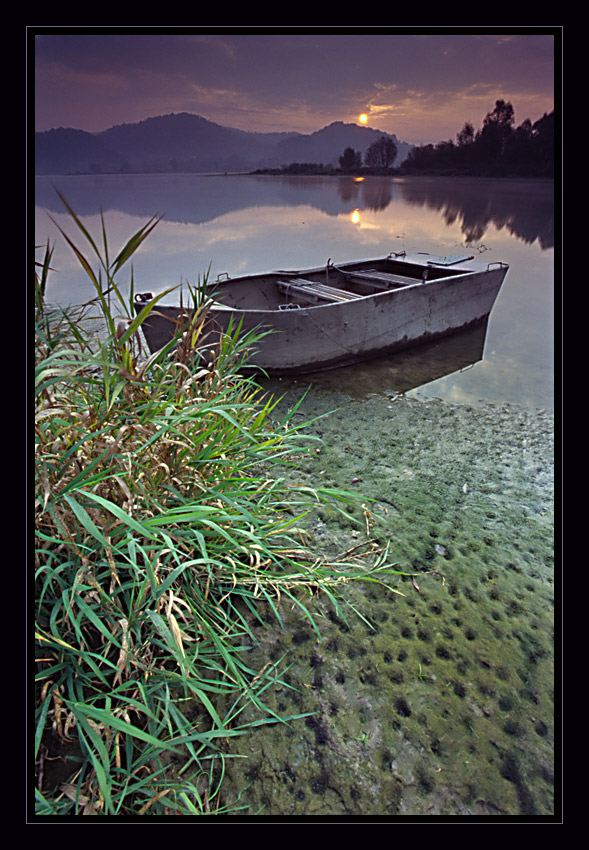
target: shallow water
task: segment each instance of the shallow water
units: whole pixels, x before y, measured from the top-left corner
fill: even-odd
[[[553,543],[552,415],[509,405],[472,407],[434,400],[372,398],[370,405],[336,393],[314,392],[305,401],[304,415],[319,415],[337,406],[339,410],[310,429],[326,441],[323,450],[287,474],[296,483],[361,489],[363,506],[355,509],[357,526],[325,509],[314,511],[306,523],[314,553],[332,558],[367,540],[366,517],[370,520],[369,536],[383,547],[388,543],[394,568],[413,575],[390,578],[391,591],[378,584],[348,585],[341,596],[370,621],[370,626],[343,605],[346,619],[319,599],[315,607],[321,639],[301,614],[283,607],[284,630],[269,611],[265,628],[256,630],[259,643],[246,657],[255,669],[282,659],[283,681],[263,697],[279,716],[311,712],[306,719],[260,728],[230,744],[227,752],[248,757],[227,762],[223,799],[227,805],[248,805],[247,813],[271,816],[363,817],[474,816],[487,818],[549,816],[555,812],[554,764]],[[298,395],[293,390],[284,402],[293,403]]]

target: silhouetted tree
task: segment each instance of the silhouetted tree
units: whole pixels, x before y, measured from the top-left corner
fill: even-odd
[[[339,158],[339,163],[341,170],[347,173],[360,169],[362,165],[362,156],[361,152],[355,150],[351,147],[347,147]]]
[[[525,119],[520,126],[514,128],[514,110],[509,102],[497,100],[493,110],[486,115],[481,130],[475,133],[472,123],[466,122],[456,137],[456,144],[446,141],[414,147],[401,166],[403,172],[428,172],[488,175],[517,175],[550,177],[554,175],[554,113],[546,114],[532,125],[530,119]]]
[[[554,112],[548,114],[544,114],[542,118],[535,122],[532,127],[533,136],[532,145],[534,160],[546,176],[553,176],[554,172],[554,151],[555,141]]]
[[[465,123],[461,131],[457,135],[457,145],[462,146],[470,144],[474,141],[475,137],[475,131],[473,125],[469,122],[465,122]]]
[[[498,99],[492,112],[488,113],[483,120],[483,127],[477,139],[479,143],[481,152],[484,158],[491,159],[502,157],[513,132],[514,116],[513,106],[508,102]]]
[[[387,169],[391,168],[397,155],[397,147],[393,140],[382,135],[378,140],[372,143],[367,150],[364,159],[365,166],[378,169]]]
[[[490,124],[496,124],[503,127],[512,126],[514,122],[514,110],[512,104],[501,100],[497,100],[494,109],[486,115],[483,121],[483,127],[487,126]]]
[[[402,166],[403,170],[427,170],[432,167],[435,167],[435,154],[434,147],[432,143],[413,147],[409,152]]]
[[[435,147],[436,155],[436,159],[442,168],[451,168],[454,163],[455,146],[452,140],[447,140],[438,142]]]
[[[515,129],[507,138],[503,152],[503,163],[512,167],[516,167],[521,170],[531,165],[533,133],[531,119],[525,119],[520,126]]]

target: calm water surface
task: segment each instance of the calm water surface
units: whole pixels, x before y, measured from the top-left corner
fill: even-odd
[[[39,177],[35,181],[35,245],[55,241],[54,273],[48,288],[48,302],[61,305],[82,303],[93,295],[90,284],[51,218],[86,252],[81,236],[66,214],[55,190],[59,189],[96,239],[101,239],[100,211],[104,214],[112,255],[155,214],[163,214],[163,219],[137,253],[133,265],[136,290],[156,292],[183,282],[194,283],[210,269],[211,280],[225,271],[231,276],[288,268],[303,268],[324,264],[329,258],[336,262],[384,256],[392,251],[427,252],[435,254],[469,253],[484,261],[505,261],[511,266],[485,333],[469,334],[390,358],[307,378],[313,384],[341,389],[354,395],[407,393],[422,396],[437,396],[454,402],[514,402],[533,407],[552,408],[554,384],[554,224],[553,187],[552,181],[425,178],[349,178],[165,174]],[[128,287],[129,272],[119,280],[123,291]]]

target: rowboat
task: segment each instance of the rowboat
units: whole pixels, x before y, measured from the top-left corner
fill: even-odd
[[[283,270],[234,278],[224,275],[206,285],[206,293],[209,299],[208,329],[212,339],[240,325],[241,333],[257,330],[269,331],[258,340],[250,354],[250,364],[270,374],[283,375],[317,372],[359,362],[428,342],[476,325],[488,319],[509,267],[503,262],[481,262],[468,255],[436,256],[423,253],[410,255],[404,252],[377,259],[335,264],[330,260],[322,267],[303,270]],[[183,308],[157,303],[141,326],[149,349],[154,352],[166,345],[176,332]],[[138,313],[152,300],[151,292],[135,296],[135,307]]]

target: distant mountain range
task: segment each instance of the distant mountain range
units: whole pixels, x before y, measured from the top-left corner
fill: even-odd
[[[312,134],[290,133],[255,133],[225,127],[193,114],[181,113],[149,118],[136,123],[117,125],[96,134],[70,128],[61,128],[35,133],[35,174],[41,174],[172,172],[246,172],[261,168],[276,168],[295,162],[316,162],[336,166],[341,155],[348,146],[364,154],[369,145],[383,135],[394,140],[398,151],[395,166],[400,164],[413,146],[398,140],[396,135],[357,125],[335,122]]]

